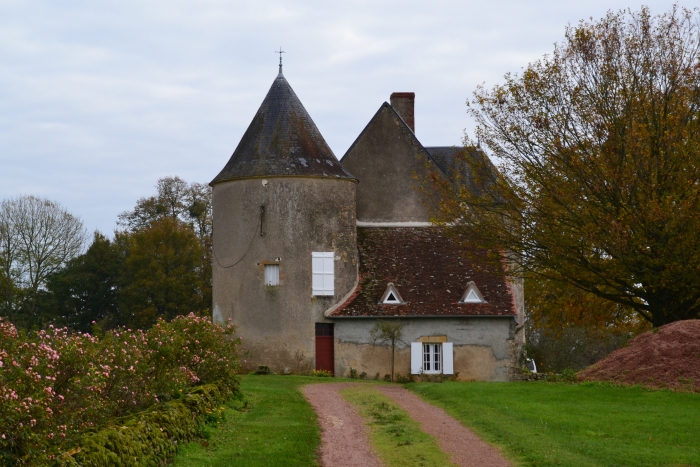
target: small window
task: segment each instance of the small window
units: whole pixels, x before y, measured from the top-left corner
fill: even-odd
[[[333,328],[333,323],[315,323],[315,335],[318,336],[332,336],[334,335]]]
[[[279,271],[279,264],[267,264],[264,266],[265,286],[280,286]]]
[[[387,304],[392,305],[403,304],[405,303],[393,283],[389,283],[380,301],[380,304]]]
[[[461,298],[460,303],[472,304],[487,303],[473,281],[470,281],[467,285],[466,289]]]
[[[334,296],[334,252],[312,252],[312,295],[317,296]]]

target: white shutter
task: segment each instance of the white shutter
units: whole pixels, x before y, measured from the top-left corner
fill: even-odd
[[[443,374],[450,375],[454,374],[454,368],[453,359],[454,361],[453,352],[453,343],[449,342],[442,343],[443,363]]]
[[[411,374],[421,374],[422,367],[423,347],[421,342],[411,342]]]
[[[334,252],[312,252],[312,295],[317,296],[334,296]]]

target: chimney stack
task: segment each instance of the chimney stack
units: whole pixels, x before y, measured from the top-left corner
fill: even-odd
[[[390,104],[398,114],[415,134],[414,104],[415,100],[415,93],[411,92],[393,92],[390,97]]]

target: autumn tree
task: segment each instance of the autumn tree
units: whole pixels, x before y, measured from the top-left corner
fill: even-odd
[[[636,335],[649,329],[651,325],[630,307],[605,299],[561,281],[552,281],[541,275],[529,273],[524,277],[526,312],[527,319],[525,323],[526,345],[527,356],[534,359],[540,372],[561,372],[566,369],[581,370],[603,358],[613,351],[623,346]]]
[[[202,303],[201,264],[201,246],[192,227],[173,217],[165,217],[153,221],[146,227],[133,232],[120,232],[116,234],[115,242],[124,259],[123,267],[120,277],[118,324],[138,328],[148,328],[159,318],[170,320],[176,316],[200,311]]]
[[[192,228],[201,246],[201,255],[200,264],[196,269],[200,276],[202,303],[203,307],[209,307],[211,303],[212,219],[212,194],[211,189],[208,185],[199,183],[188,183],[176,176],[160,178],[156,184],[156,194],[152,196],[138,199],[133,210],[122,212],[118,217],[119,226],[132,233],[148,228],[153,221],[166,218],[176,219]]]
[[[610,12],[598,22],[581,22],[566,28],[564,43],[555,46],[553,53],[527,66],[521,75],[505,75],[505,83],[489,89],[478,87],[468,107],[477,124],[476,133],[481,149],[499,163],[499,171],[490,170],[487,158],[464,157],[480,189],[471,190],[443,184],[441,221],[493,253],[508,251],[512,274],[534,273],[554,282],[564,283],[630,309],[656,327],[673,321],[700,317],[700,149],[700,34],[698,9],[691,11],[675,7],[668,13],[652,17],[647,7],[638,12]],[[475,146],[467,137],[466,146]]]

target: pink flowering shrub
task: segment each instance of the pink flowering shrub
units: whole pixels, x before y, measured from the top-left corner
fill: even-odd
[[[84,432],[100,429],[112,419],[143,410],[160,401],[178,398],[187,387],[212,382],[222,383],[232,391],[237,390],[238,350],[239,339],[233,339],[234,327],[213,324],[210,319],[192,315],[180,316],[169,322],[161,320],[152,328],[146,331],[123,329],[111,331],[100,337],[53,328],[29,334],[21,333],[10,323],[0,319],[0,465],[40,465],[53,459],[57,454],[76,446]]]

